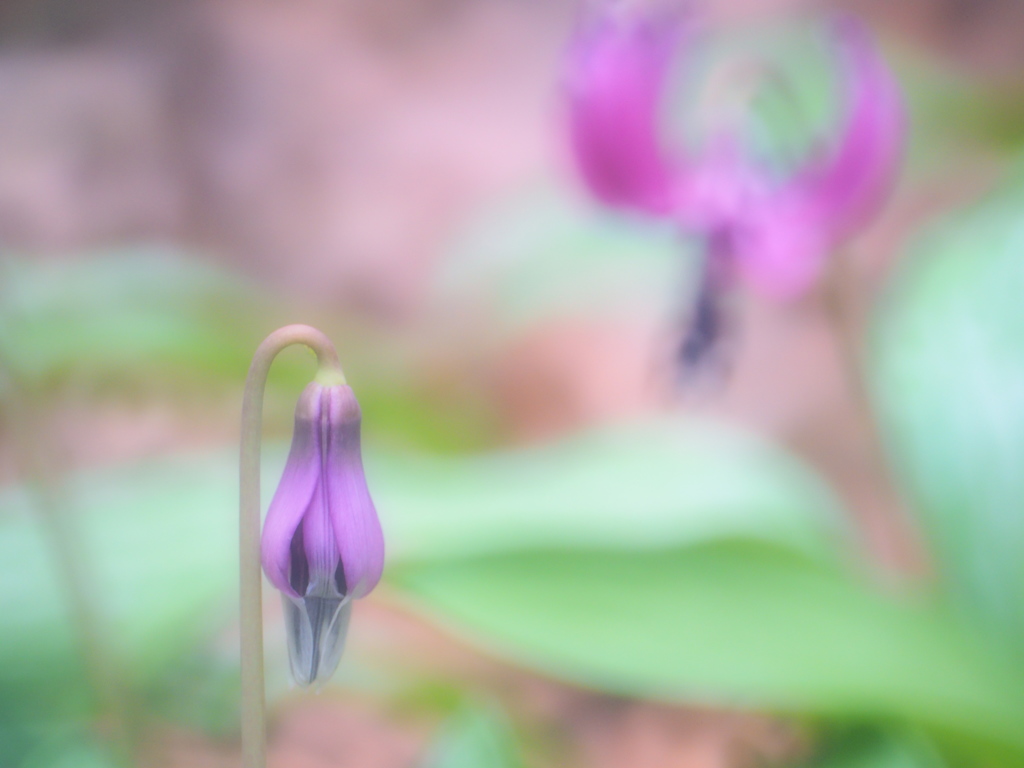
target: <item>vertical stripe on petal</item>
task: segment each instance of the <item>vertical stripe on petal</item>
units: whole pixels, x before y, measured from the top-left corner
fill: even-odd
[[[366,484],[361,455],[360,437],[361,411],[352,391],[348,386],[330,388],[329,417],[331,427],[326,454],[327,468],[326,477],[329,508],[349,595],[354,598],[363,596],[373,589],[380,579],[384,562],[384,543],[380,523]]]
[[[289,595],[298,596],[289,582],[292,541],[312,499],[321,477],[321,438],[319,425],[321,417],[321,386],[312,382],[303,392],[297,404],[292,444],[280,482],[267,512],[261,539],[261,558],[264,571],[268,579],[276,588]]]

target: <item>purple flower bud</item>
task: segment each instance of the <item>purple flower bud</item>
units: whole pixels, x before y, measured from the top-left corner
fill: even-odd
[[[684,229],[702,234],[709,244],[708,259],[724,259],[759,290],[784,299],[805,291],[817,276],[828,252],[866,222],[880,205],[892,183],[901,153],[905,131],[904,115],[897,87],[863,27],[849,17],[839,18],[833,26],[834,47],[842,68],[845,119],[834,143],[810,158],[804,168],[780,183],[772,171],[744,154],[737,136],[724,132],[710,137],[700,158],[665,151],[658,120],[665,82],[678,42],[685,37],[681,17],[652,18],[608,16],[587,26],[569,49],[567,83],[572,144],[584,177],[592,192],[605,203],[672,218]]]
[[[365,481],[360,448],[361,411],[350,386],[326,386],[313,382],[305,388],[297,403],[293,440],[282,478],[267,513],[262,536],[262,566],[269,581],[283,593],[292,673],[302,686],[327,679],[335,670],[343,649],[353,599],[367,595],[380,580],[384,561],[384,545],[380,524]]]

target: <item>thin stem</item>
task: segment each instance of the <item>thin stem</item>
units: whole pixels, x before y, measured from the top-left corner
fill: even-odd
[[[862,327],[862,313],[854,304],[858,286],[855,273],[846,253],[836,253],[825,282],[825,313],[835,338],[837,350],[856,414],[864,430],[867,466],[874,471],[887,492],[892,494],[897,503],[899,498],[889,465],[881,458],[884,454],[884,442],[880,432],[868,379],[865,374],[866,360]],[[875,552],[887,566],[903,570],[918,559],[909,533],[900,525],[902,518],[876,517],[873,525],[869,523],[867,532]],[[877,508],[864,508],[867,513],[877,515]]]
[[[8,402],[3,414],[19,449],[20,469],[24,474],[46,537],[52,550],[60,582],[63,588],[88,680],[100,715],[101,731],[120,764],[131,765],[136,743],[129,719],[129,708],[122,682],[104,640],[99,611],[91,597],[95,590],[94,574],[82,549],[71,510],[72,505],[61,469],[57,464],[44,412],[23,382],[14,374],[4,355],[0,354],[4,376],[0,384]]]
[[[836,340],[836,345],[844,371],[844,375],[861,416],[873,427],[874,411],[863,375],[863,353],[859,323],[846,288],[853,278],[845,253],[836,253],[833,259],[825,281],[825,305],[826,315]]]
[[[289,345],[302,344],[314,350],[319,364],[315,379],[326,386],[344,384],[345,380],[334,346],[322,332],[308,325],[288,325],[270,334],[257,348],[246,380],[241,417],[240,482],[240,641],[241,663],[241,732],[243,768],[266,768],[266,739],[260,546],[261,516],[260,487],[260,452],[263,400],[267,375],[274,358]]]

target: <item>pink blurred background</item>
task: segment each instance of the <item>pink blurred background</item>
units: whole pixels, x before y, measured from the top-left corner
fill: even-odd
[[[681,398],[662,368],[667,331],[652,313],[606,317],[564,317],[494,340],[451,307],[438,306],[434,281],[439,262],[471,221],[502,201],[541,187],[559,186],[586,200],[566,150],[558,77],[560,58],[578,8],[565,0],[363,0],[86,2],[12,0],[0,7],[0,241],[7,250],[47,260],[114,244],[156,240],[183,244],[260,282],[292,306],[309,306],[311,314],[341,311],[403,341],[438,382],[472,379],[499,402],[509,442],[527,443],[587,425],[653,410]],[[885,573],[927,569],[880,459],[878,439],[863,413],[826,315],[821,291],[786,308],[753,300],[731,377],[722,389],[684,402],[684,406],[740,421],[786,444],[828,476],[857,516],[865,543]],[[801,752],[801,734],[764,718],[618,700],[580,691],[493,662],[415,620],[374,603],[356,643],[395,643],[418,664],[488,683],[521,708],[547,720],[564,744],[565,764],[596,766],[740,766]],[[1012,0],[863,0],[845,3],[724,0],[707,4],[711,18],[726,28],[787,16],[803,18],[840,5],[864,15],[891,49],[910,59],[941,62],[940,70],[1009,100],[1024,89],[1024,6]],[[908,231],[988,188],[998,161],[987,147],[966,144],[956,153],[913,166],[884,215],[851,246],[844,306],[860,328]],[[283,702],[275,713],[272,758],[280,766],[402,766],[412,764],[426,736],[423,728],[364,704],[326,696]],[[181,421],[180,413],[148,407],[77,415],[66,423],[68,449],[76,465],[167,449],[168,445],[226,442],[235,429],[233,412]],[[155,737],[153,765],[235,766],[235,747],[171,729]]]

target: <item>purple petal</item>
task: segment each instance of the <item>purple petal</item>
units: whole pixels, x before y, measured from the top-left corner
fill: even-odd
[[[801,199],[794,197],[777,197],[750,211],[747,218],[735,239],[736,263],[745,280],[752,284],[760,293],[779,300],[790,300],[805,292],[817,279],[824,264],[830,245],[817,220],[815,213]]]
[[[841,17],[835,24],[834,30],[844,69],[844,92],[849,106],[844,127],[834,148],[824,161],[810,168],[805,176],[796,183],[802,194],[815,206],[822,221],[834,238],[845,238],[870,218],[881,205],[894,180],[902,153],[906,129],[904,111],[898,85],[875,48],[867,30],[853,18]]]
[[[321,417],[321,386],[314,383],[306,387],[297,403],[292,445],[280,482],[269,507],[264,524],[261,543],[261,558],[264,571],[269,581],[279,590],[295,597],[300,596],[290,583],[293,540],[318,487],[321,475],[322,458],[320,421]]]
[[[331,518],[344,573],[348,595],[354,598],[366,595],[380,580],[384,563],[384,543],[380,523],[366,484],[361,455],[360,438],[361,410],[350,388],[346,386],[329,388],[330,402],[324,404],[329,410],[329,432],[326,456],[327,494]]]
[[[659,126],[659,105],[670,62],[681,34],[680,25],[676,19],[618,18],[607,16],[594,21],[581,31],[569,50],[567,69],[570,132],[574,151],[585,179],[594,194],[606,204],[636,208],[654,214],[666,213],[670,206],[674,178],[678,170],[661,146]]]
[[[674,212],[676,219],[683,228],[693,231],[711,233],[727,229],[734,229],[769,198],[769,179],[761,169],[749,162],[735,136],[728,134],[721,134],[714,137],[701,160],[676,190]]]
[[[326,497],[322,473],[292,544],[292,556],[290,585],[301,595],[283,594],[290,662],[293,676],[299,684],[306,685],[329,678],[337,666],[344,645],[351,603],[345,589],[344,579],[340,578],[339,557]],[[327,424],[327,401],[330,389],[319,392],[321,405],[320,418],[317,424],[321,431],[321,450],[326,445],[322,434]]]
[[[307,585],[304,594],[324,597],[343,596],[344,591],[336,585],[336,574],[339,563],[339,554],[335,539],[326,490],[326,460],[328,417],[328,401],[330,389],[320,389],[320,417],[316,425],[320,435],[320,476],[301,522],[301,538],[293,540],[293,553],[297,544],[301,543],[304,566],[307,571]],[[292,587],[299,589],[293,577]]]

